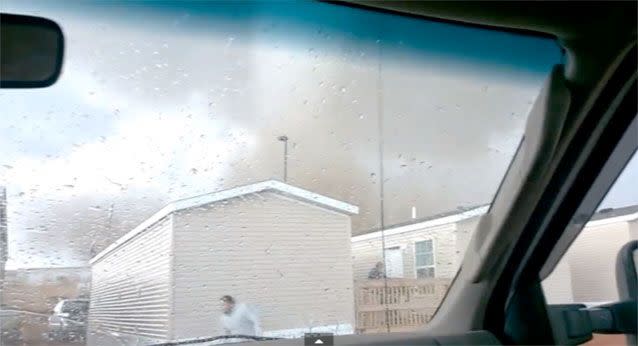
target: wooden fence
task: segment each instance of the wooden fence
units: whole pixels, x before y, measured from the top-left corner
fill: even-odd
[[[388,324],[391,332],[415,330],[429,322],[444,296],[450,284],[450,279],[387,279],[387,290],[384,280],[363,280],[355,282],[356,328],[358,333],[366,333],[387,332]]]

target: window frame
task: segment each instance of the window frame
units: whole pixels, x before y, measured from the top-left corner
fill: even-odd
[[[429,268],[433,268],[433,277],[423,278],[424,279],[432,279],[436,278],[437,271],[436,266],[436,243],[434,237],[429,237],[420,240],[416,240],[412,243],[413,249],[414,275],[415,279],[419,279],[418,274],[418,269]],[[432,245],[432,265],[420,266],[417,265],[417,249],[416,245],[421,242],[425,242],[430,241]]]

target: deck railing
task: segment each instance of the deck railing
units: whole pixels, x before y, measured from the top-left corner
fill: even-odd
[[[356,324],[358,333],[386,332],[389,326],[391,332],[414,330],[428,323],[431,319],[445,294],[450,283],[450,279],[387,279],[387,289],[384,280],[363,280],[355,282]]]

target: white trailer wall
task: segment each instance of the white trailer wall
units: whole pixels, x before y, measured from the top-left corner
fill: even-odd
[[[221,312],[220,297],[227,294],[235,296],[238,301],[256,305],[259,310],[264,331],[278,331],[323,326],[340,326],[342,332],[351,332],[354,324],[354,303],[350,240],[351,233],[349,216],[307,203],[287,198],[275,193],[261,193],[206,206],[189,209],[175,214],[175,253],[174,330],[176,339],[223,334],[218,322]]]
[[[92,267],[91,302],[89,316],[89,344],[101,344],[105,341],[91,343],[92,339],[117,341],[117,339],[105,339],[103,334],[121,335],[125,341],[127,333],[142,336],[141,340],[168,340],[170,331],[171,279],[171,260],[172,238],[171,234],[172,216],[169,215],[151,227],[98,260]]]

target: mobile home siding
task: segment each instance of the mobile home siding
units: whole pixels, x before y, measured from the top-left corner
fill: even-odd
[[[186,338],[221,334],[222,330],[219,324],[221,295],[233,295],[238,301],[258,305],[263,331],[270,331],[322,325],[354,325],[354,307],[352,269],[350,265],[351,257],[350,239],[351,233],[349,216],[334,212],[273,193],[260,193],[174,213],[175,222],[174,321],[173,330],[175,338]]]
[[[385,248],[400,247],[403,251],[404,278],[416,278],[416,273],[414,251],[414,244],[419,241],[428,240],[433,240],[435,268],[435,276],[438,278],[452,278],[455,274],[457,269],[456,250],[456,224],[453,223],[445,225],[432,227],[396,234],[388,235],[385,238]],[[366,279],[369,271],[373,268],[376,263],[383,260],[382,248],[383,248],[380,236],[372,239],[357,240],[356,238],[352,241],[353,263],[353,269],[356,280]]]
[[[354,278],[356,280],[366,279],[370,270],[374,267],[377,262],[382,261],[383,257],[382,252],[382,242],[380,238],[376,237],[376,238],[352,242],[352,258]],[[405,265],[405,253],[404,255],[404,267]],[[405,272],[405,266],[404,268],[404,274]]]
[[[621,247],[630,240],[629,222],[617,222],[598,226],[589,226],[584,229],[569,248],[565,256],[569,262],[572,273],[573,298],[575,302],[605,302],[618,300],[618,294],[616,284],[615,270],[616,256]]]
[[[477,216],[464,220],[457,222],[456,241],[456,254],[455,258],[456,262],[455,266],[457,271],[467,251],[467,249],[477,227],[481,217]]]
[[[629,221],[628,225],[629,229],[630,237],[632,240],[638,239],[638,219],[630,221]]]
[[[542,281],[542,286],[545,297],[548,304],[565,304],[574,303],[573,290],[570,265],[568,260],[564,256],[559,262],[550,275]]]
[[[171,226],[172,226],[170,215],[124,244],[92,265],[91,303],[90,307],[89,332],[107,333],[112,332],[141,336],[153,340],[168,340],[171,293],[171,274],[170,253],[172,245]]]

